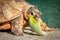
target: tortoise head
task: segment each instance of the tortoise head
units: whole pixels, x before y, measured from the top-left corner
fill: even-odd
[[[29,18],[31,14],[34,18],[40,18],[41,12],[35,7],[30,7],[27,11],[25,17],[26,15],[26,19],[30,19]]]

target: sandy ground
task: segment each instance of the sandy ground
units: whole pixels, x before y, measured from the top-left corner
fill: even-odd
[[[26,27],[24,30],[24,35],[22,36],[15,36],[10,33],[11,32],[5,32],[7,31],[3,32],[0,31],[0,40],[60,40],[60,29],[56,29],[50,32],[48,32],[48,35],[44,36],[39,36],[32,32],[29,27]]]

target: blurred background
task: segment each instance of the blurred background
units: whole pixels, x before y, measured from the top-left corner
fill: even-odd
[[[60,29],[56,29],[59,28],[60,28],[60,0],[26,0],[27,2],[34,5],[42,12],[41,19],[50,27],[58,27],[52,31],[47,33],[49,35],[43,36],[39,36],[35,34],[34,35],[34,31],[33,33],[29,27],[27,27],[24,29],[24,33],[23,34],[25,35],[21,36],[16,36],[11,34],[13,33],[9,32],[12,30],[7,30],[7,33],[4,29],[4,31],[0,31],[0,40],[60,40]],[[23,1],[25,0],[20,0]]]
[[[60,28],[60,0],[25,0],[31,4],[36,5],[34,6],[38,6],[37,7],[42,13],[41,17],[44,22],[50,27],[55,27]]]

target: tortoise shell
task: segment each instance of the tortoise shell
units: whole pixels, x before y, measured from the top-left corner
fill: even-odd
[[[19,17],[21,12],[20,13],[21,10],[19,7],[20,10],[16,9],[14,7],[13,8],[11,4],[13,3],[9,4],[10,0],[8,3],[3,1],[4,2],[0,2],[0,23],[12,20],[16,18],[17,17]],[[13,5],[17,5],[15,4],[17,3],[13,4]],[[19,6],[15,7],[18,8],[18,7]]]
[[[35,8],[38,9],[34,6],[29,4],[30,3],[24,2],[17,2],[14,0],[13,1],[9,0],[4,0],[0,1],[0,23],[12,20],[18,17],[18,15],[19,17],[22,12],[24,16],[27,20],[28,19],[27,14],[29,13],[27,13],[29,9]]]

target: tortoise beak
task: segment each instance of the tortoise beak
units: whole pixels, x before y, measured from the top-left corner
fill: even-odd
[[[35,16],[35,18],[39,18],[41,16],[37,13]]]

